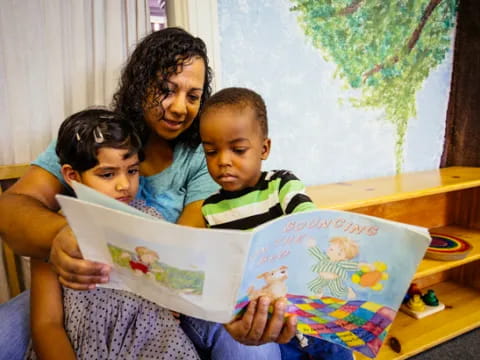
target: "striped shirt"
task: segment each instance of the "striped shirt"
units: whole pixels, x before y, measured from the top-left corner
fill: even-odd
[[[305,193],[305,186],[297,177],[287,170],[272,170],[274,171],[263,172],[258,183],[254,186],[235,192],[229,192],[222,189],[205,200],[202,207],[202,213],[208,227],[217,228],[247,230],[284,215],[304,211],[313,210],[317,208]]]
[[[356,271],[359,267],[358,262],[348,260],[334,261],[329,258],[324,252],[317,247],[313,247],[308,250],[313,257],[316,258],[317,262],[316,264],[312,266],[312,271],[316,273],[321,272],[325,272],[337,274],[340,279],[345,280],[348,278],[348,271]]]

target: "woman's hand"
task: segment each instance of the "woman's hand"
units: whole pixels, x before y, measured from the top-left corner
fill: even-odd
[[[110,267],[105,264],[84,260],[79,248],[77,241],[71,229],[67,224],[59,231],[53,240],[49,260],[52,265],[53,269],[59,276],[60,283],[67,287],[78,290],[87,290],[95,288],[95,284],[100,283],[106,283],[109,279]]]
[[[258,299],[251,301],[247,309],[242,318],[235,320],[225,325],[226,329],[235,340],[245,345],[261,345],[270,342],[275,342],[281,344],[288,343],[296,333],[296,316],[291,316],[285,320],[284,316],[286,307],[285,299],[278,299],[274,304],[274,308],[272,316],[268,319],[268,310],[271,300],[267,297],[262,297]]]

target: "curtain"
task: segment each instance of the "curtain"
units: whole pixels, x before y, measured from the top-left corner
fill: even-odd
[[[34,159],[56,135],[60,123],[69,115],[90,106],[99,105],[109,106],[117,86],[121,68],[135,45],[150,29],[148,0],[3,0],[0,9],[0,165],[27,163]]]

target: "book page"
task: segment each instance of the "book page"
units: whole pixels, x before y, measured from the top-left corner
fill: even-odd
[[[129,205],[111,198],[89,187],[75,181],[72,181],[72,188],[73,188],[77,198],[84,201],[97,204],[103,206],[113,209],[118,210],[134,215],[150,219],[158,219],[135,208]]]
[[[376,356],[401,304],[418,265],[431,241],[426,229],[350,212],[329,210],[319,210],[286,216],[267,223],[256,229],[249,254],[236,308],[239,313],[249,301],[260,296],[269,296],[273,298],[286,297],[288,305],[287,313],[297,315],[300,331],[306,335],[314,336],[360,352],[369,357]]]
[[[198,229],[169,223],[165,221],[136,215],[77,199],[59,195],[57,198],[78,241],[82,253],[85,259],[101,262],[113,266],[109,283],[102,286],[130,291],[154,302],[163,307],[191,316],[222,323],[230,321],[241,280],[251,238],[251,233],[239,231]],[[106,198],[103,205],[108,205],[107,199],[118,204],[117,200]]]

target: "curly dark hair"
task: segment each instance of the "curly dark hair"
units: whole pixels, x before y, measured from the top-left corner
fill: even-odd
[[[208,99],[203,108],[202,114],[215,107],[231,106],[235,106],[243,109],[247,107],[254,111],[256,119],[259,123],[263,136],[268,138],[268,126],[267,109],[263,98],[256,92],[250,89],[238,87],[228,87],[217,92]]]
[[[153,101],[153,106],[160,105],[166,96],[167,82],[169,77],[182,71],[182,65],[194,57],[200,57],[204,62],[206,70],[203,90],[200,102],[200,110],[211,94],[212,71],[208,65],[207,53],[205,43],[199,38],[193,36],[181,28],[171,27],[154,32],[145,37],[136,47],[123,70],[118,91],[113,98],[113,108],[117,111],[122,113],[133,122],[141,135],[142,140],[145,144],[151,131],[146,125],[144,117],[145,100],[149,94],[156,94]],[[200,143],[198,114],[190,127],[177,138],[174,142],[183,142],[192,147],[196,147]]]
[[[101,108],[93,108],[78,112],[68,117],[60,126],[57,139],[56,150],[60,165],[69,164],[75,170],[81,173],[95,167],[98,163],[97,157],[99,149],[107,147],[119,149],[128,149],[125,159],[138,153],[140,162],[143,158],[142,147],[142,143],[132,123],[126,120],[123,115]]]

